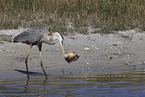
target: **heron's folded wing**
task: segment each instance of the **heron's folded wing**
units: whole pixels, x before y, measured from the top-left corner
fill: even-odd
[[[35,26],[37,27],[32,27],[26,30],[26,31],[31,33],[36,32],[42,32],[48,34],[48,30],[43,26]]]
[[[23,32],[15,37],[13,40],[15,42],[21,42],[29,44],[32,43],[38,42],[42,36],[43,33],[37,32],[38,31],[34,32],[30,32],[26,31],[24,32]]]

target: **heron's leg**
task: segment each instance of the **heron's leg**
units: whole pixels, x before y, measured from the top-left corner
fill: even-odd
[[[30,47],[26,57],[25,61],[27,73],[28,80],[29,78],[28,66],[27,64],[28,62],[28,57],[30,53],[31,47],[32,49],[32,44],[30,44]]]
[[[47,76],[45,70],[43,66],[42,59],[41,51],[42,47],[42,43],[38,44],[38,45],[40,56],[40,64],[43,71],[46,78],[47,80]]]

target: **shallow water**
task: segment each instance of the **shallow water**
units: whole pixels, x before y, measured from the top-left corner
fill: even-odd
[[[41,97],[45,96],[46,97],[89,97],[87,96],[94,97],[98,96],[97,97],[101,96],[106,97],[115,97],[113,96],[121,97],[129,96],[138,97],[143,97],[145,94],[145,73],[144,69],[136,69],[138,70],[134,70],[114,71],[106,71],[88,72],[82,73],[62,74],[57,74],[49,75],[49,79],[47,80],[44,79],[44,76],[39,76],[41,75],[35,76],[30,76],[30,80],[27,80],[27,77],[4,78],[0,78],[0,96],[6,96],[4,97],[10,96],[17,97],[21,96],[21,97],[25,96],[32,97],[32,96]]]

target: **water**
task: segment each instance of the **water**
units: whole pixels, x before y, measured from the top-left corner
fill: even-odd
[[[83,73],[63,74],[57,74],[49,75],[49,79],[47,80],[43,79],[46,77],[40,75],[34,76],[30,76],[30,78],[28,81],[26,75],[25,77],[5,78],[1,78],[0,81],[0,96],[7,97],[11,96],[12,97],[21,97],[25,96],[32,97],[78,97],[115,97],[113,96],[122,97],[144,97],[145,93],[145,73],[144,69],[137,69],[139,70],[134,70],[114,71],[107,71],[87,72]]]

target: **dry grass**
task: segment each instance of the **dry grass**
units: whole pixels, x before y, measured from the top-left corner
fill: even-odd
[[[87,34],[88,27],[97,28],[102,28],[102,30],[98,32],[103,33],[108,33],[113,30],[124,30],[128,29],[139,28],[143,30],[145,30],[145,1],[143,0],[0,0],[0,29],[15,29],[21,27],[25,27],[23,28],[29,27],[47,24],[51,29],[53,31],[57,31],[62,32],[67,34],[70,33],[76,33],[74,32],[80,33]],[[95,31],[93,32],[97,32],[99,31]]]

